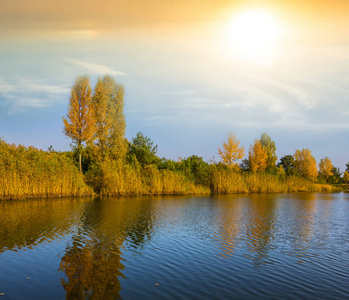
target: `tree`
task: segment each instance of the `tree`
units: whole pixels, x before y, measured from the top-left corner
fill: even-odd
[[[99,78],[94,89],[93,102],[97,128],[95,138],[97,148],[97,152],[100,159],[103,160],[107,157],[114,159],[121,159],[125,156],[127,149],[127,145],[125,141],[125,132],[126,126],[125,117],[123,112],[124,106],[124,89],[122,85],[116,83],[114,79],[107,74],[103,79]]]
[[[108,112],[109,98],[103,81],[100,77],[95,85],[94,94],[92,100],[94,111],[96,123],[95,144],[96,142],[98,159],[103,161],[106,156],[108,145],[108,138],[111,127],[110,117],[108,119]]]
[[[239,163],[239,168],[243,171],[249,171],[250,169],[250,162],[248,158],[245,159],[244,158],[240,164]]]
[[[222,150],[219,146],[218,149],[218,153],[222,160],[224,164],[229,165],[227,166],[232,167],[236,164],[235,161],[244,157],[244,147],[240,147],[240,141],[236,139],[235,135],[231,134],[233,133],[228,133],[227,137],[227,141],[222,143]]]
[[[293,175],[294,173],[294,157],[291,155],[286,155],[280,159],[280,163],[278,163],[278,166],[282,166],[284,169],[286,174],[289,175]]]
[[[138,132],[135,138],[132,138],[132,143],[130,143],[129,147],[129,151],[128,155],[131,160],[133,155],[134,156],[142,166],[152,164],[156,164],[159,160],[160,159],[156,156],[157,150],[157,145],[153,146],[153,141],[152,143],[151,139],[144,135],[143,134],[142,132]]]
[[[270,172],[276,170],[276,163],[277,159],[276,152],[276,147],[275,142],[271,140],[271,138],[267,133],[263,133],[261,136],[260,141],[262,145],[265,149],[267,153],[267,166],[266,170]]]
[[[349,173],[349,161],[346,165],[346,170],[345,171]]]
[[[260,171],[261,172],[265,171],[268,165],[267,164],[268,155],[267,151],[263,146],[259,139],[256,139],[254,145],[251,145],[249,152],[249,157],[250,167],[251,171],[256,172]]]
[[[343,174],[343,181],[346,185],[347,184],[349,183],[349,174],[346,170]]]
[[[186,176],[191,179],[197,184],[205,185],[209,186],[210,172],[210,167],[208,163],[204,161],[202,157],[199,157],[195,155],[194,155],[182,160],[179,166],[179,167],[185,175]]]
[[[332,184],[336,184],[340,183],[341,179],[341,177],[342,173],[341,173],[339,168],[337,167],[333,167],[331,171],[332,173],[332,175],[328,177],[327,182],[328,180],[328,183]]]
[[[126,155],[127,149],[127,144],[125,138],[126,123],[125,119],[124,110],[124,89],[123,85],[117,84],[113,78],[108,75],[103,78],[109,99],[108,112],[108,117],[111,121],[110,135],[108,141],[108,146],[110,150],[110,154],[112,158],[117,159],[122,159]]]
[[[315,180],[317,175],[317,164],[315,159],[312,155],[310,150],[308,149],[302,149],[301,151],[297,149],[295,152],[294,156],[295,162],[294,161],[295,169],[296,171],[299,175],[312,180]]]
[[[71,94],[70,99],[67,116],[63,118],[64,128],[64,132],[67,136],[71,138],[79,154],[79,169],[82,173],[81,164],[81,154],[83,143],[90,141],[93,137],[96,131],[95,124],[94,111],[92,105],[91,89],[89,79],[89,77],[85,76],[81,76],[77,78],[75,83],[71,90]]]
[[[319,165],[318,164],[319,169],[318,173],[320,178],[326,181],[330,176],[334,175],[332,171],[333,169],[333,165],[331,161],[332,160],[327,157],[323,158],[325,159],[321,159]]]

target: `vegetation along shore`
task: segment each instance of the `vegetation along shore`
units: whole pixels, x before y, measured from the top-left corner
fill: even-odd
[[[72,151],[58,152],[51,147],[46,151],[20,145],[9,145],[4,139],[0,139],[0,200],[14,199],[99,195],[153,195],[252,193],[273,193],[296,192],[333,191],[344,189],[349,180],[349,162],[346,171],[342,174],[339,169],[333,166],[331,160],[325,156],[318,164],[309,149],[296,150],[293,155],[286,155],[278,161],[275,142],[265,133],[251,145],[245,159],[245,149],[240,146],[240,141],[230,132],[218,150],[220,162],[211,161],[207,162],[195,155],[175,161],[157,156],[157,147],[147,136],[140,132],[129,142],[125,137],[126,123],[124,113],[124,87],[116,82],[111,76],[107,75],[98,80],[93,90],[90,85],[89,77],[85,76],[78,77],[72,88],[67,115],[63,119],[63,131],[72,141]],[[242,159],[241,164],[236,162]]]

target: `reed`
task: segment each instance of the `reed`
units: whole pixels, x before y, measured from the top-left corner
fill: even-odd
[[[143,167],[137,162],[131,165],[127,164],[122,161],[114,161],[110,160],[93,165],[87,174],[87,181],[94,189],[98,193],[105,196],[138,195],[167,195],[202,194],[210,194],[209,188],[200,185],[196,185],[181,173],[164,169],[160,170],[154,165],[147,165]]]
[[[20,145],[10,145],[0,139],[0,199],[5,199],[43,198],[52,197],[75,196],[93,195],[93,190],[84,183],[84,179],[71,159],[63,153],[48,152],[31,147],[27,147]]]
[[[294,176],[281,176],[276,174],[245,172],[237,172],[233,170],[220,168],[222,169],[214,169],[211,174],[211,189],[212,193],[217,194],[251,193],[279,193],[302,192],[318,192],[327,191],[327,192],[340,190],[331,185],[318,184],[303,178]]]
[[[213,164],[198,167],[191,161],[191,168],[180,166],[171,170],[164,168],[160,169],[155,165],[147,165],[143,166],[136,160],[128,164],[121,160],[108,160],[91,164],[87,173],[83,175],[79,172],[71,154],[67,153],[48,152],[31,147],[25,147],[21,145],[10,145],[0,139],[0,200],[13,199],[77,196],[87,196],[95,193],[107,196],[140,195],[162,195],[211,194],[260,193],[274,193],[336,191],[341,189],[332,185],[318,184],[297,176],[287,176],[283,173],[272,174],[260,172],[242,172],[236,169]]]

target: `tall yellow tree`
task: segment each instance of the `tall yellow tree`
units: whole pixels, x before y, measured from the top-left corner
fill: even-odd
[[[71,90],[71,94],[70,99],[67,116],[63,118],[64,128],[64,132],[67,136],[71,138],[77,149],[79,154],[79,169],[82,173],[81,162],[81,151],[84,143],[85,143],[92,139],[95,133],[96,129],[95,124],[94,111],[92,105],[92,92],[88,76],[81,76],[77,78],[75,83]]]
[[[111,119],[108,115],[109,99],[108,92],[102,79],[100,77],[97,82],[94,90],[94,94],[92,98],[92,101],[95,114],[96,126],[95,140],[97,153],[98,157],[98,160],[104,160],[107,154],[108,148],[108,141],[111,128]]]
[[[262,145],[261,141],[257,139],[254,144],[250,146],[249,153],[249,157],[250,167],[251,171],[256,172],[260,171],[261,172],[265,171],[268,165],[268,153],[266,148]]]
[[[124,88],[122,84],[117,84],[111,76],[107,75],[102,78],[104,79],[99,79],[96,85],[93,100],[97,122],[97,127],[96,142],[101,151],[103,158],[107,156],[113,159],[122,159],[125,155],[127,151],[127,144],[125,138],[126,122],[124,112]]]
[[[276,147],[275,143],[267,133],[263,133],[261,136],[260,141],[262,145],[265,149],[267,152],[267,166],[266,170],[269,171],[277,170],[276,169],[276,163],[277,159],[276,152]]]
[[[235,161],[244,157],[244,147],[240,147],[240,141],[236,139],[235,135],[231,134],[233,133],[228,133],[226,141],[222,143],[222,148],[218,147],[218,153],[222,160],[224,164],[229,165],[227,166],[232,167],[236,165]]]
[[[326,158],[320,160],[319,166],[319,170],[318,172],[320,177],[326,180],[331,176],[333,175],[332,169],[333,171],[333,165],[331,161],[332,160],[327,157],[324,157]]]
[[[124,110],[124,87],[116,82],[111,76],[107,75],[102,78],[99,78],[96,84],[92,100],[95,112],[96,126],[97,128],[95,136],[95,143],[98,156],[99,159],[103,160],[107,157],[113,159],[120,159],[125,156],[127,149],[127,145],[125,139],[126,122],[123,110]]]
[[[295,152],[294,157],[295,161],[294,164],[296,172],[300,175],[306,178],[313,180],[315,180],[317,175],[317,164],[315,159],[312,155],[310,150],[308,149],[302,149],[301,151],[297,149]]]

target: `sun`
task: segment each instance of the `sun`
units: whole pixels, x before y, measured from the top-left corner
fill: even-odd
[[[281,35],[281,27],[273,16],[268,12],[260,10],[249,10],[239,14],[228,24],[228,38],[232,47],[234,52],[236,52],[241,56],[249,60],[256,61],[264,61],[269,59],[274,55],[275,51],[274,51]]]

